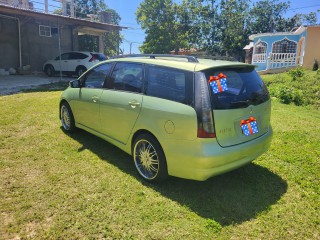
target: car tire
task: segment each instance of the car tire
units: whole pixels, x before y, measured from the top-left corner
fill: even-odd
[[[73,114],[71,109],[68,103],[67,102],[63,102],[60,107],[60,115],[62,127],[65,132],[72,132],[76,129],[75,124],[75,122]]]
[[[137,170],[141,177],[150,182],[160,182],[164,180],[168,177],[167,165],[165,155],[162,148],[160,144],[151,134],[143,133],[137,137],[134,141],[132,149],[132,153],[135,166]]]
[[[78,66],[80,67],[77,67],[76,72],[77,76],[79,77],[87,70],[86,67],[82,66]]]
[[[51,65],[47,65],[45,68],[45,72],[48,77],[50,77],[54,76],[55,72],[55,70],[53,66]]]

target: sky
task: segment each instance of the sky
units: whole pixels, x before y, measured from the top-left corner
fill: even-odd
[[[123,43],[119,47],[123,49],[125,54],[130,54],[130,44],[131,46],[131,53],[141,53],[138,49],[140,45],[142,45],[145,38],[145,34],[140,25],[137,23],[135,13],[141,2],[144,2],[141,0],[105,0],[105,2],[108,6],[108,7],[117,11],[121,18],[120,25],[129,27],[131,29],[123,30],[122,34],[124,37]],[[302,13],[317,12],[318,9],[320,9],[320,0],[290,0],[291,4],[289,10],[284,17],[291,17],[297,13]],[[320,23],[320,13],[317,13],[318,23]],[[286,2],[288,1],[282,0],[279,2]],[[182,2],[177,0],[174,2]],[[258,0],[253,0],[254,3]]]

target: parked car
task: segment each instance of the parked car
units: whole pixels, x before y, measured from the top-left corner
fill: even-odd
[[[68,88],[62,93],[60,101],[60,117],[63,129],[67,132],[73,131],[78,127],[106,140],[133,156],[135,166],[139,174],[148,181],[159,181],[165,179],[169,175],[188,179],[201,180],[235,169],[252,161],[267,150],[270,146],[272,135],[272,129],[270,123],[271,104],[268,90],[252,65],[236,62],[221,61],[184,56],[148,55],[137,55],[133,57],[117,58],[105,61],[92,68],[77,80],[71,81]]]
[[[61,62],[60,59],[60,55],[55,58],[44,63],[43,67],[43,71],[50,77],[61,70],[63,74],[66,74],[70,76],[75,74],[80,77],[86,70],[98,63],[107,59],[105,55],[101,53],[91,52],[68,52],[61,54]]]

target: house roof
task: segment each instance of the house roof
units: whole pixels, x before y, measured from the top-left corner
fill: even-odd
[[[301,34],[304,30],[306,30],[307,27],[303,26],[298,27],[295,31],[291,32],[282,32],[268,33],[264,33],[254,34],[249,36],[249,38],[252,42],[255,38],[261,37],[268,36],[278,36],[287,35],[285,36],[292,35],[297,35]]]
[[[250,49],[254,46],[253,42],[251,42],[242,49],[246,50]]]
[[[93,29],[97,30],[97,29],[102,31],[100,32],[116,30],[127,29],[128,27],[121,26],[107,23],[96,22],[84,19],[77,18],[73,17],[54,14],[49,13],[45,13],[29,9],[25,9],[6,5],[0,3],[0,14],[9,14],[17,16],[17,15],[22,16],[26,16],[33,17],[46,20],[50,20],[57,21],[64,24],[72,25],[76,25]]]

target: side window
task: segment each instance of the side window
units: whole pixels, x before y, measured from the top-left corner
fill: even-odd
[[[83,59],[87,58],[88,56],[82,53],[80,53],[74,52],[76,53],[72,53],[71,58],[72,60]]]
[[[121,63],[117,63],[113,71],[112,76],[111,78],[113,83],[111,88],[118,90],[121,90],[135,92],[141,93],[142,92],[143,82],[143,64],[135,63],[131,63],[119,62]]]
[[[98,66],[90,71],[91,72],[88,72],[85,78],[84,87],[91,88],[102,88],[104,84],[104,82],[112,66],[112,63],[107,63]]]
[[[70,53],[69,56],[69,60],[72,60],[77,59],[77,53]]]
[[[193,100],[193,73],[177,69],[173,69],[164,67],[153,66],[149,66],[148,71],[148,82],[146,90],[147,95],[161,98],[187,104],[192,104]]]
[[[61,55],[61,60],[69,60],[70,56],[70,53],[65,53]],[[58,57],[58,59],[59,59],[59,58]]]

